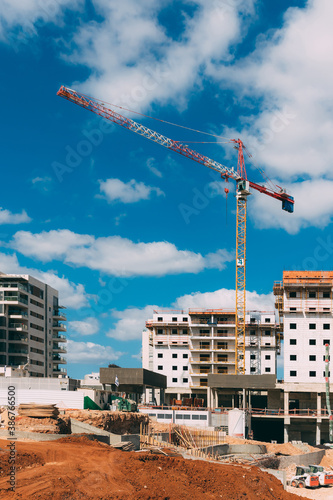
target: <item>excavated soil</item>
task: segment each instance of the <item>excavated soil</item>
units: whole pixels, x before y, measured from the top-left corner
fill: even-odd
[[[140,432],[140,424],[143,423],[148,424],[150,418],[145,414],[141,413],[119,412],[92,410],[66,410],[65,415],[78,420],[87,424],[90,424],[104,430],[117,434],[134,434]]]
[[[251,500],[291,500],[298,497],[284,491],[282,485],[277,479],[255,467],[229,466],[200,461],[185,460],[181,458],[172,458],[145,453],[123,452],[113,449],[106,445],[84,438],[67,437],[58,441],[42,442],[16,442],[17,453],[16,492],[8,492],[8,454],[6,450],[7,440],[0,440],[0,499],[35,499],[42,500],[51,498],[55,500],[79,499],[152,500],[211,500],[221,498],[228,500],[246,499]]]
[[[15,426],[17,431],[24,431],[40,433],[65,434],[71,434],[70,421],[69,417],[59,418],[61,417],[53,418],[41,418],[21,416],[17,416],[15,420]]]

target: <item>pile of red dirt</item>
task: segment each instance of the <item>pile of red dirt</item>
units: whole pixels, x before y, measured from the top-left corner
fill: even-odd
[[[218,464],[180,458],[172,458],[146,453],[122,452],[111,448],[107,445],[83,437],[77,438],[72,436],[58,441],[40,442],[16,442],[17,455],[16,486],[15,494],[9,491],[8,476],[8,449],[6,440],[0,440],[0,498],[9,499],[34,499],[45,500],[51,498],[55,500],[78,499],[153,500],[214,500],[220,498],[227,500],[245,499],[250,500],[290,500],[299,498],[283,490],[282,484],[274,477],[253,466],[249,467]]]
[[[70,417],[80,421],[94,426],[115,434],[134,434],[140,432],[140,423],[148,424],[149,420],[148,415],[142,413],[122,412],[116,411],[84,410],[66,410],[65,413],[66,417]]]

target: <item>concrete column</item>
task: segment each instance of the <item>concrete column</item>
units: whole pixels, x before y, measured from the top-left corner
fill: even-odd
[[[211,392],[212,392],[210,387],[207,387],[207,408],[211,408]]]
[[[214,408],[217,408],[218,406],[218,391],[216,388],[214,391]]]
[[[284,414],[287,415],[289,414],[289,392],[284,392]]]
[[[321,415],[321,393],[317,393],[317,416],[320,417]],[[316,443],[319,444],[321,443]]]
[[[142,403],[145,404],[146,404],[146,394],[147,388],[145,384],[143,387],[142,399]]]
[[[179,393],[177,393],[177,400],[181,400],[182,398],[181,399],[181,394]]]
[[[320,422],[317,421],[316,424],[316,445],[320,445],[321,443],[321,426]]]
[[[232,408],[236,407],[235,406],[235,396],[233,393],[232,398]]]
[[[156,404],[155,399],[155,388],[152,388],[152,403],[155,404]]]
[[[246,408],[246,389],[243,389],[243,396],[242,400],[243,399],[242,403],[243,409],[244,411]]]
[[[289,441],[289,426],[286,424],[284,424],[284,443],[288,443]]]
[[[251,392],[252,391],[248,390],[248,407],[250,411],[252,407],[251,402]]]

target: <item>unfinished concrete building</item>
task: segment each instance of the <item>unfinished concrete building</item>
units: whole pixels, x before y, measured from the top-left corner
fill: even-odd
[[[146,322],[147,329],[143,333],[143,367],[167,376],[166,400],[188,398],[192,397],[203,398],[207,405],[208,374],[235,374],[235,311],[223,309],[217,310],[196,310],[192,309],[188,311],[154,311],[153,318]],[[276,374],[276,355],[279,350],[279,335],[274,312],[251,312],[246,315],[246,355],[245,360],[246,374]]]

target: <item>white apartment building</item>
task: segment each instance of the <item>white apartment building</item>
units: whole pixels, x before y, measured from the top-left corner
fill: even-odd
[[[62,311],[63,307],[59,305],[58,291],[46,284],[28,275],[20,275],[0,273],[0,367],[22,367],[32,377],[57,377],[61,375],[66,375],[66,359],[62,356],[67,352],[64,343],[68,341],[61,332],[66,332],[66,327],[62,321],[66,321],[66,316]]]
[[[146,322],[146,329],[143,333],[143,367],[167,376],[167,394],[178,399],[195,396],[202,397],[207,391],[208,373],[235,374],[235,310],[216,310],[162,311],[154,311],[153,318]],[[274,312],[249,312],[246,316],[246,355],[245,362],[246,374],[276,374],[276,356],[279,349],[279,336]]]
[[[333,326],[332,309],[333,271],[284,271],[283,276],[283,282],[277,282],[274,286],[274,292],[276,296],[276,305],[283,320],[284,342],[284,383],[299,383],[303,384],[324,383],[325,373],[325,344],[331,344]]]

